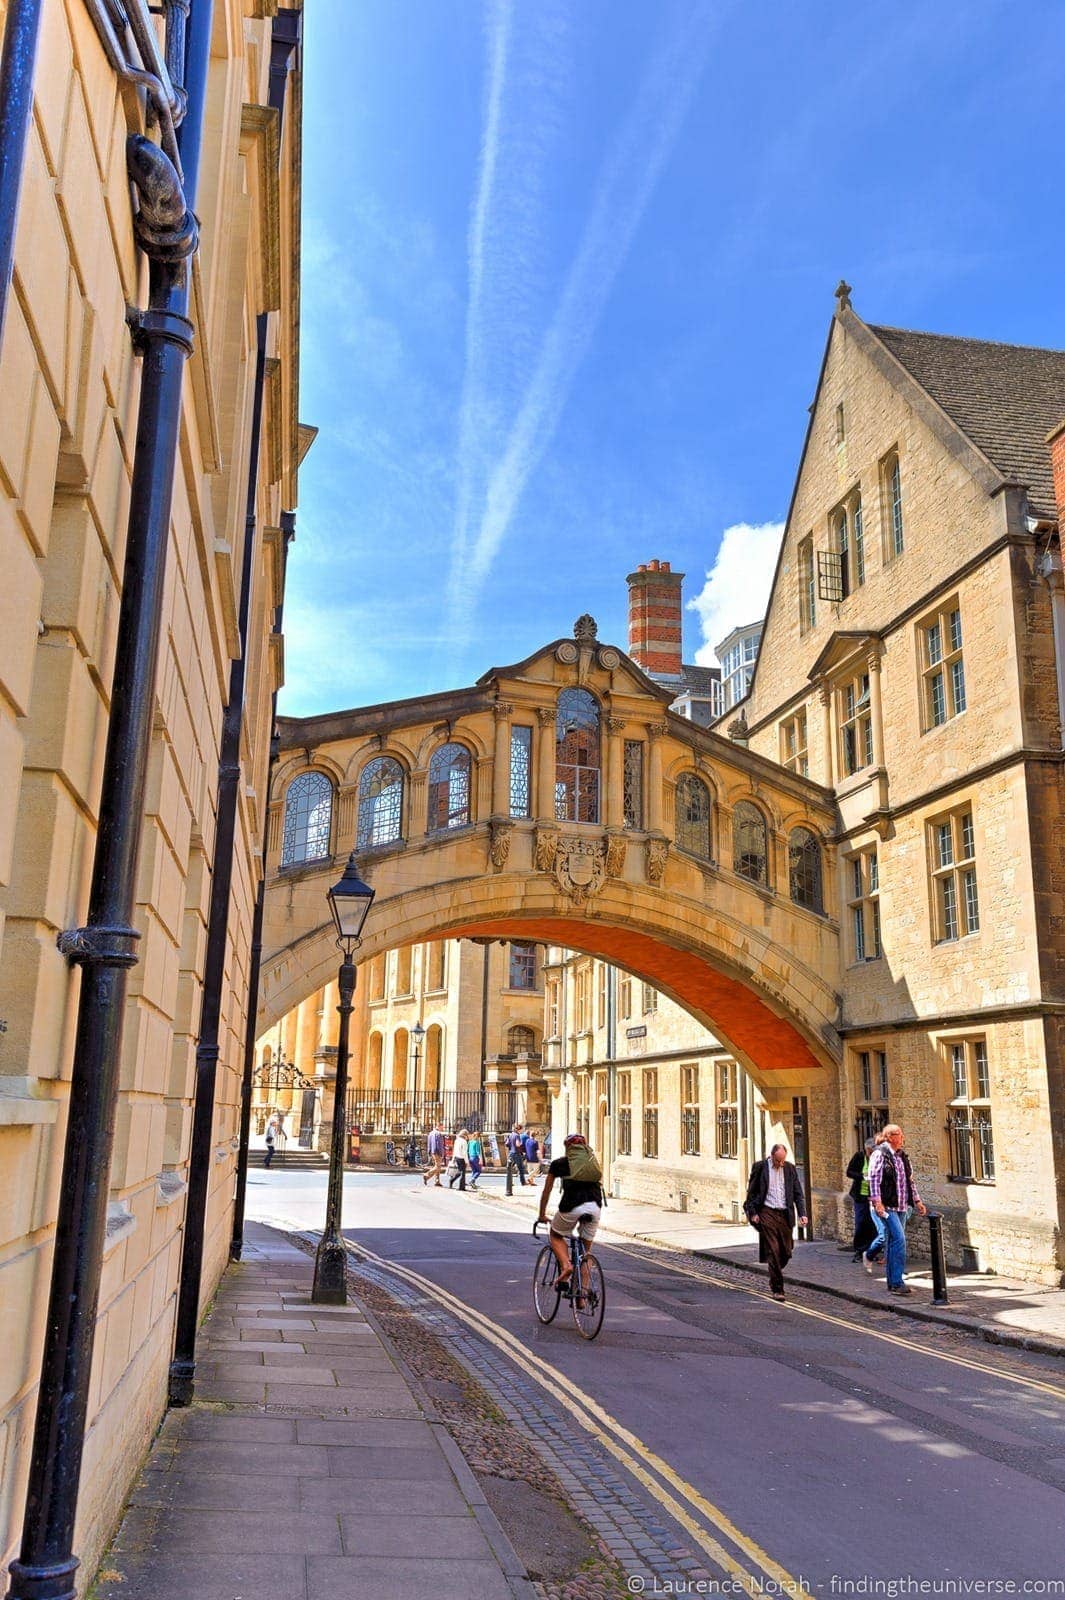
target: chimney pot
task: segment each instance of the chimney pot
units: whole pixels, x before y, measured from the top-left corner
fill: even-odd
[[[682,585],[684,574],[672,571],[670,562],[656,559],[639,565],[629,576],[629,653],[645,672],[657,678],[678,680],[682,672]]]

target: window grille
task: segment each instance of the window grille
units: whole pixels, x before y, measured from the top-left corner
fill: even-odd
[[[625,827],[636,830],[643,829],[643,743],[636,740],[626,740],[624,746],[623,801]]]
[[[767,859],[767,830],[765,820],[761,812],[751,802],[741,801],[736,804],[733,817],[734,871],[758,884],[768,885]]]
[[[333,790],[331,781],[323,773],[309,772],[295,778],[286,792],[281,867],[291,866],[329,857]]]
[[[404,774],[400,764],[392,757],[376,757],[368,763],[361,776],[359,786],[357,846],[360,850],[397,842],[401,837]]]
[[[888,1122],[889,1081],[887,1052],[882,1049],[875,1048],[857,1051],[856,1126],[861,1142],[879,1132]]]
[[[467,825],[470,820],[470,755],[465,746],[450,742],[435,751],[430,761],[428,791],[428,832],[437,832]]]
[[[947,1111],[947,1130],[949,1158],[949,1177],[951,1181],[990,1184],[995,1181],[994,1149],[990,1100],[990,1080],[986,1039],[952,1041],[948,1047],[952,1094]]]
[[[512,726],[510,760],[510,816],[518,818],[528,818],[531,814],[531,761],[532,727]]]
[[[709,789],[703,780],[693,774],[683,774],[677,784],[675,798],[675,834],[677,847],[703,860],[711,860],[711,803]]]
[[[716,1145],[718,1159],[737,1160],[739,1148],[738,1064],[734,1061],[726,1060],[717,1062],[716,1075]]]
[[[817,597],[831,603],[839,603],[845,598],[843,586],[841,556],[836,550],[818,550],[817,555]]]
[[[515,1056],[524,1053],[533,1056],[536,1052],[536,1039],[535,1032],[531,1027],[524,1025],[516,1025],[508,1031],[508,1055]]]
[[[811,830],[801,827],[792,830],[789,837],[789,879],[790,897],[794,903],[817,912],[823,912],[822,875],[822,864],[820,847],[816,837]]]
[[[599,704],[587,690],[567,687],[559,694],[556,721],[556,820],[595,823],[599,821],[601,748]]]

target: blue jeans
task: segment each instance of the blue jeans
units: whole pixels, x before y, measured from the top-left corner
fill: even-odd
[[[889,1210],[882,1220],[886,1239],[886,1272],[888,1289],[902,1286],[906,1263],[905,1215],[896,1210]]]
[[[869,1221],[875,1230],[875,1237],[866,1249],[864,1253],[867,1260],[873,1260],[885,1247],[885,1221],[870,1207]]]

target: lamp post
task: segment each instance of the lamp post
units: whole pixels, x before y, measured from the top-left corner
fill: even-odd
[[[421,1048],[425,1037],[426,1030],[419,1019],[413,1026],[411,1030],[411,1036],[413,1052],[413,1103],[416,1111],[419,1086],[418,1080]]]
[[[361,934],[376,892],[359,878],[353,850],[341,880],[328,891],[327,899],[338,932],[337,945],[344,952],[338,975],[339,1001],[339,1026],[328,1193],[325,1229],[316,1252],[311,1302],[323,1304],[346,1304],[346,1253],[340,1229],[347,1130],[347,1083],[350,1023],[356,979],[353,955],[361,940]]]

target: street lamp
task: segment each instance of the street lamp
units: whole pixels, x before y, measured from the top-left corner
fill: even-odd
[[[329,1179],[325,1230],[316,1252],[311,1302],[325,1304],[346,1304],[346,1253],[340,1229],[347,1130],[347,1083],[350,1023],[356,979],[353,953],[360,943],[362,932],[376,892],[362,881],[357,872],[356,855],[352,851],[341,880],[328,891],[327,897],[338,935],[337,944],[344,954],[338,972],[339,1024]]]
[[[413,1077],[414,1105],[417,1106],[418,1080],[418,1073],[421,1047],[425,1037],[426,1030],[419,1019],[413,1026],[411,1030],[411,1036],[413,1048]]]

